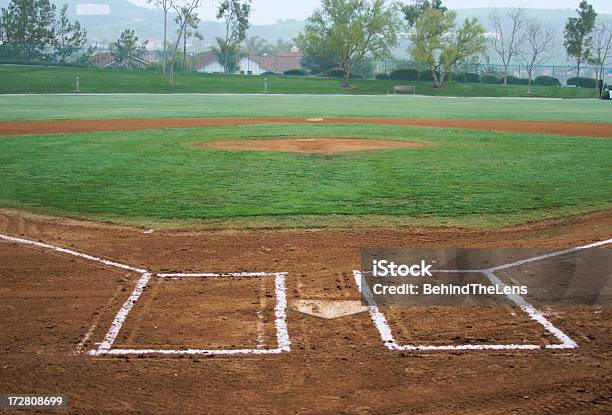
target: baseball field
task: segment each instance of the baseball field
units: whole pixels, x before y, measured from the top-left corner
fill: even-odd
[[[605,305],[532,305],[513,297],[508,304],[493,306],[386,307],[360,301],[361,252],[365,248],[525,248],[534,254],[505,257],[478,271],[500,283],[530,275],[601,248],[608,253],[612,243],[612,105],[609,101],[545,99],[396,96],[75,94],[71,95],[0,95],[0,367],[0,391],[24,394],[61,394],[67,397],[69,413],[133,414],[148,413],[215,413],[606,414],[612,412],[612,308]]]

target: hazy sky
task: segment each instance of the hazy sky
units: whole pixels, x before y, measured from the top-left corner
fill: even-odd
[[[307,18],[314,9],[320,4],[320,0],[252,0],[253,8],[252,24],[272,24],[278,19],[285,19],[292,18],[300,20]],[[530,8],[553,9],[575,9],[580,0],[445,0],[444,4],[448,7],[454,9],[460,9],[476,7],[508,7],[522,4]],[[215,8],[216,0],[203,0],[201,16],[204,20],[213,20],[215,16]],[[591,0],[590,2],[599,13],[612,13],[612,0]],[[146,5],[146,0],[129,0],[136,4],[141,5]]]

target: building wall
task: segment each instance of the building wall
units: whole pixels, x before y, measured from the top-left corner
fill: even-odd
[[[266,71],[256,62],[246,57],[242,57],[239,63],[239,71],[243,71],[246,75],[250,70],[254,75],[259,75]],[[198,72],[211,73],[219,73],[224,71],[223,65],[216,61],[198,69]]]
[[[240,61],[239,68],[240,66],[240,71],[244,71],[245,74],[249,72],[250,72],[254,75],[259,75],[266,71],[256,62],[252,60],[247,57],[243,57]]]

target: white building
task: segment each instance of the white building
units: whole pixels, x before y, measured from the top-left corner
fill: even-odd
[[[298,51],[294,51],[276,55],[264,56],[242,56],[239,63],[239,73],[258,75],[268,72],[272,72],[277,74],[281,74],[288,70],[297,69],[301,69],[301,61],[302,53]],[[199,54],[195,56],[195,68],[198,72],[211,73],[220,73],[224,72],[223,65],[219,62],[215,52],[211,51]]]

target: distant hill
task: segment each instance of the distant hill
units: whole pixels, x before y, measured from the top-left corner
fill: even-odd
[[[142,40],[149,40],[151,44],[162,46],[163,14],[160,10],[140,7],[126,0],[50,0],[59,7],[64,4],[68,4],[69,17],[80,21],[88,29],[88,39],[93,43],[107,44],[115,40],[124,29],[129,28],[134,29],[137,36]],[[255,26],[250,29],[249,36],[257,36],[274,44],[278,38],[291,41],[302,29],[305,22],[290,19],[278,21],[276,24]],[[199,47],[205,48],[215,43],[215,37],[224,35],[223,25],[219,22],[211,21],[205,21],[201,23],[200,29],[204,35],[204,44]],[[105,15],[77,15],[78,8],[82,13],[95,8],[86,5],[107,5],[109,13]],[[173,18],[169,16],[169,35],[173,37],[175,29]],[[7,7],[10,0],[0,0],[0,7]]]
[[[161,11],[137,6],[126,0],[52,0],[57,6],[68,3],[70,19],[77,19],[87,28],[89,41],[93,43],[107,44],[115,40],[124,29],[129,28],[134,29],[141,40],[149,40],[152,47],[161,47],[163,20],[163,15]],[[576,15],[574,10],[551,10],[529,9],[529,15],[539,19],[554,29],[558,35],[558,39],[554,54],[555,58],[551,60],[549,64],[564,65],[568,64],[562,42],[563,29],[568,17]],[[291,40],[304,28],[304,21],[286,19],[270,25],[254,25],[249,30],[249,36],[256,36],[274,44],[278,39]],[[210,21],[203,21],[200,26],[200,30],[204,35],[204,40],[201,44],[195,45],[195,49],[208,49],[215,41],[215,37],[223,35],[223,26],[220,22]],[[494,8],[457,9],[458,17],[461,22],[468,17],[478,17],[488,30],[492,31],[488,17]],[[77,15],[77,7],[82,12],[91,9],[90,4],[108,6],[108,15]],[[404,59],[408,57],[406,52],[409,42],[405,39],[393,53],[400,59]],[[169,32],[171,39],[174,34],[173,19],[169,18],[170,27]],[[0,0],[0,7],[7,7],[9,0]],[[492,63],[498,63],[498,59],[491,54],[490,58]],[[612,21],[612,15],[603,15]],[[505,9],[497,8],[502,14]]]

